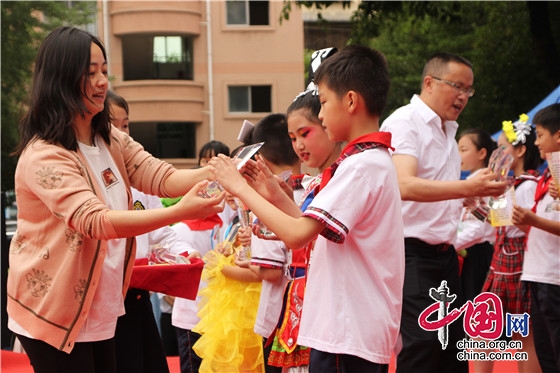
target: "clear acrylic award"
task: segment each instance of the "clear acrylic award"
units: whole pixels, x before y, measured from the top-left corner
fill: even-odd
[[[258,143],[241,148],[237,154],[234,159],[236,162],[236,167],[239,171],[245,164],[264,144],[264,142]],[[204,189],[200,191],[199,195],[205,198],[211,198],[217,196],[224,190],[222,186],[216,181],[211,181]]]

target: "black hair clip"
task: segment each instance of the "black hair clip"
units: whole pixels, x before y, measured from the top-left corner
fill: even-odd
[[[311,56],[309,68],[309,72],[305,91],[302,92],[297,95],[294,100],[295,101],[300,98],[311,92],[313,96],[317,96],[318,94],[317,86],[315,84],[313,80],[315,72],[322,62],[339,50],[335,47],[330,47],[319,50],[314,51]]]
[[[324,49],[318,50],[313,52],[310,60],[309,71],[307,82],[307,87],[313,80],[314,74],[317,69],[323,61],[339,50],[335,47],[330,47]]]

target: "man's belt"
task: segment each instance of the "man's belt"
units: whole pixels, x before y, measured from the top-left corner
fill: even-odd
[[[432,244],[430,244],[417,238],[412,237],[409,237],[405,238],[405,244],[424,248],[434,250],[438,253],[445,252],[449,249],[452,245],[448,243]]]

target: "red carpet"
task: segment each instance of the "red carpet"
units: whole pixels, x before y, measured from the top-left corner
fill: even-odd
[[[4,350],[2,350],[1,359],[1,367],[0,371],[3,373],[33,373],[33,371],[28,360],[27,355]],[[517,373],[517,362],[496,362],[494,365],[494,373]],[[169,357],[168,362],[171,373],[180,373],[179,362],[179,357]],[[394,372],[394,358],[389,367],[389,371],[390,373]],[[471,366],[471,373],[472,371],[472,364]]]
[[[5,373],[33,373],[33,370],[31,366],[28,358],[26,354],[13,352],[12,351],[2,350],[1,355],[1,359],[0,372]],[[168,357],[168,363],[171,373],[180,373],[179,357]]]

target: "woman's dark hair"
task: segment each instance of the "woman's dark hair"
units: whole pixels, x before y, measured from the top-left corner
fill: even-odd
[[[486,167],[488,166],[490,157],[493,151],[497,149],[497,144],[492,138],[490,134],[486,131],[480,128],[470,128],[465,130],[459,135],[459,139],[466,135],[469,135],[478,150],[484,149],[488,150],[484,160],[484,164]]]
[[[106,52],[100,40],[88,32],[72,27],[60,27],[51,32],[44,40],[39,49],[36,60],[28,111],[19,123],[19,130],[20,140],[13,154],[20,155],[27,145],[36,138],[41,139],[52,144],[58,144],[66,149],[76,151],[78,147],[77,140],[72,124],[77,116],[85,117],[88,110],[84,102],[86,95],[85,91],[91,57],[91,47],[92,43],[96,44],[101,50],[106,60]],[[92,120],[92,137],[101,136],[106,143],[110,144],[110,119],[109,108],[106,104],[104,110],[94,116]]]
[[[228,146],[220,141],[212,140],[203,145],[199,152],[198,160],[198,164],[200,167],[200,162],[202,158],[207,158],[215,156],[219,154],[223,154],[229,157],[230,155],[230,150]]]

